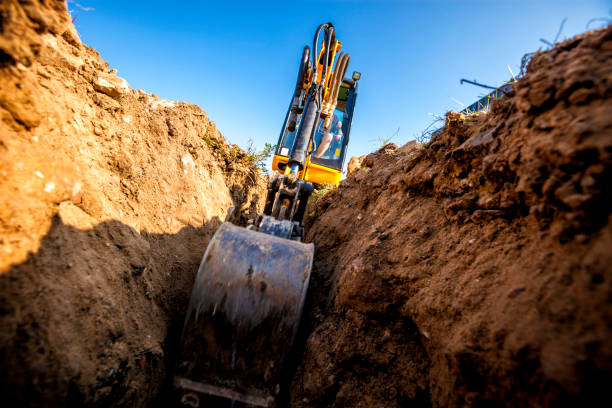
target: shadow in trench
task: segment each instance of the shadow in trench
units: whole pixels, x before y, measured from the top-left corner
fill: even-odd
[[[6,406],[148,406],[161,392],[171,368],[193,282],[202,255],[212,235],[222,222],[216,217],[197,227],[187,226],[174,234],[141,233],[117,220],[105,221],[86,231],[66,224],[56,215],[48,232],[42,239],[38,251],[0,276],[0,397]]]

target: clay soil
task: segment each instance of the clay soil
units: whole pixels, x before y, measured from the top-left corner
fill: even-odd
[[[290,398],[294,407],[519,406],[609,406],[612,373],[612,27],[564,41],[553,50],[533,55],[526,74],[508,94],[495,102],[490,112],[469,117],[449,112],[444,129],[425,146],[412,141],[404,146],[387,145],[375,153],[353,161],[352,175],[318,201],[308,222],[307,239],[315,243],[316,257]]]
[[[261,210],[266,184],[260,172],[247,162],[241,149],[230,146],[198,106],[162,100],[144,91],[133,90],[95,51],[81,43],[62,1],[27,2],[1,1],[0,6],[0,294],[0,397],[3,406],[141,406],[154,404],[167,383],[195,273],[211,235],[225,218],[229,207],[237,207],[234,222],[243,223]]]

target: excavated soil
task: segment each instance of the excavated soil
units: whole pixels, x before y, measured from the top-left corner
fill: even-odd
[[[566,41],[552,50],[534,55],[524,76],[509,93],[493,104],[490,113],[469,117],[449,112],[444,129],[425,146],[412,142],[400,148],[391,145],[352,163],[352,175],[318,201],[308,224],[307,240],[315,243],[316,256],[290,398],[293,407],[519,406],[609,406],[612,368],[612,27]]]
[[[234,222],[244,222],[262,209],[266,186],[260,171],[245,160],[243,152],[227,143],[201,109],[194,105],[163,100],[145,92],[133,90],[90,48],[81,43],[62,1],[1,1],[0,6],[0,396],[3,406],[144,406],[157,399],[170,371],[193,280],[206,245],[232,205],[237,209]]]

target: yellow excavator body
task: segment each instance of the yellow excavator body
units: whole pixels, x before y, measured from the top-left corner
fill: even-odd
[[[305,167],[298,175],[298,178],[312,183],[338,185],[342,176],[342,171],[331,167],[313,163],[309,160],[307,160]],[[273,156],[272,169],[284,175],[288,158],[278,155]]]

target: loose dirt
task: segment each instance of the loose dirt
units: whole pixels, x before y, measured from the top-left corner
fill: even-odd
[[[377,152],[353,161],[352,175],[318,201],[308,222],[307,240],[315,243],[316,257],[297,360],[297,374],[291,385],[291,405],[296,407],[509,406],[604,406],[610,404],[609,386],[612,382],[612,206],[612,27],[566,41],[552,50],[534,55],[526,74],[507,95],[494,103],[490,113],[469,117],[449,112],[444,129],[427,144],[387,145]]]
[[[81,43],[62,1],[32,2],[4,1],[0,3],[0,249],[0,393],[4,406],[143,406],[157,398],[167,379],[195,274],[210,237],[224,219],[230,206],[237,207],[235,222],[243,223],[262,209],[266,185],[261,173],[245,160],[243,151],[229,145],[199,106],[163,100],[143,91],[133,90],[95,51]]]

